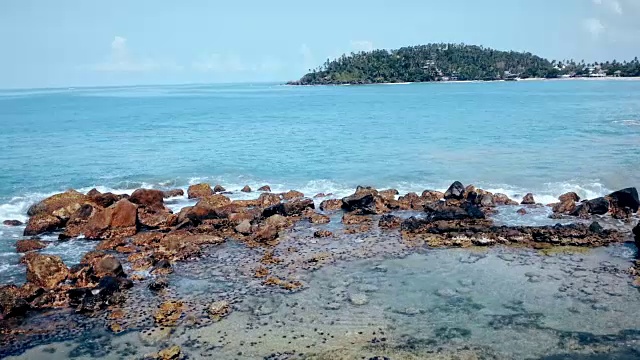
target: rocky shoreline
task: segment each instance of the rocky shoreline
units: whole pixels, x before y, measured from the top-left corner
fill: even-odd
[[[200,325],[224,320],[241,298],[243,289],[239,289],[228,296],[197,304],[169,296],[181,284],[172,281],[175,269],[186,269],[204,258],[216,258],[214,265],[229,270],[228,277],[239,276],[258,291],[295,292],[306,289],[303,273],[337,261],[356,258],[365,259],[383,253],[398,257],[424,248],[505,246],[530,248],[546,251],[556,248],[598,247],[628,241],[640,242],[640,225],[636,225],[640,203],[636,188],[623,189],[601,198],[582,200],[574,192],[561,195],[556,204],[536,204],[533,194],[527,194],[520,204],[501,194],[495,194],[456,182],[444,193],[431,190],[401,195],[393,189],[379,191],[370,187],[358,187],[353,195],[338,199],[324,199],[317,208],[314,200],[295,190],[279,194],[271,193],[268,186],[261,187],[253,200],[230,200],[228,191],[219,185],[199,184],[188,187],[187,197],[198,201],[174,214],[165,204],[165,198],[185,195],[181,189],[166,191],[139,189],[128,195],[103,193],[93,190],[85,194],[71,190],[48,198],[30,207],[23,240],[16,242],[17,251],[25,254],[21,261],[26,267],[26,284],[0,286],[0,344],[7,354],[18,353],[31,344],[34,335],[55,333],[64,323],[54,326],[32,321],[48,311],[88,318],[104,317],[107,330],[115,334],[148,327],[169,329],[187,320]],[[58,241],[80,238],[96,242],[96,249],[84,255],[79,264],[69,267],[58,256],[46,255],[46,245],[37,235],[59,232]],[[491,216],[500,210],[521,213],[549,205],[555,219],[575,219],[573,224],[548,226],[496,226]],[[338,243],[352,238],[363,239],[382,234],[387,240],[337,250],[334,245],[314,246],[319,241]],[[184,357],[179,348],[169,347],[152,356],[163,360]],[[635,262],[626,276],[640,276],[640,263]],[[192,318],[194,309],[205,317]],[[4,225],[19,225],[8,218]],[[313,198],[322,199],[326,194],[317,194]],[[245,187],[240,191],[250,193],[252,189]]]

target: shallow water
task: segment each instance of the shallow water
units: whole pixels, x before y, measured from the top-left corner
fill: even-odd
[[[423,250],[398,258],[385,256],[337,263],[303,275],[307,285],[304,290],[293,294],[270,291],[255,292],[246,282],[245,295],[233,301],[233,313],[219,322],[196,327],[183,323],[171,333],[155,330],[116,336],[97,330],[81,339],[38,346],[15,359],[102,358],[138,357],[176,343],[190,358],[261,359],[271,355],[273,359],[346,359],[385,356],[395,359],[439,358],[536,359],[545,357],[574,358],[598,354],[604,358],[632,359],[640,354],[640,319],[632,315],[640,311],[639,291],[624,272],[635,252],[633,248],[617,245],[578,253],[542,254],[533,250],[511,248]],[[205,281],[181,278],[173,296],[194,301],[203,296],[213,299],[229,298],[229,285],[226,289],[222,264],[221,271]],[[574,357],[561,357],[569,353]]]

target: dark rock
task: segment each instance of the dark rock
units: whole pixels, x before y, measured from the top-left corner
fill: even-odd
[[[251,188],[247,185],[245,185],[241,190],[241,192],[243,192],[247,193],[252,192]]]
[[[532,193],[527,193],[521,202],[522,205],[532,205],[536,204],[535,200]]]
[[[168,287],[169,283],[167,279],[163,277],[160,277],[155,279],[149,283],[148,288],[153,291],[159,291],[167,287]]]
[[[633,228],[632,232],[634,235],[636,245],[640,250],[640,223],[639,223]]]
[[[255,232],[253,236],[254,241],[271,245],[277,244],[277,239],[279,235],[278,229],[275,226],[265,225],[259,228]]]
[[[218,184],[216,185],[215,185],[213,190],[215,194],[216,193],[221,193],[226,191],[226,189],[222,186]]]
[[[364,214],[379,214],[388,211],[388,209],[385,204],[382,197],[379,196],[377,190],[367,187],[361,187],[359,186],[354,194],[343,198],[342,201],[342,207],[346,212],[358,211]]]
[[[405,219],[401,224],[401,229],[402,231],[411,232],[417,232],[430,222],[428,219],[415,217],[416,216],[412,216],[412,217]]]
[[[331,231],[325,230],[317,230],[319,231],[315,231],[313,236],[316,238],[324,238],[333,236],[333,234]]]
[[[47,244],[41,241],[33,239],[26,239],[22,240],[18,240],[16,243],[16,252],[21,253],[25,253],[27,252],[39,250],[44,248],[48,245]]]
[[[619,209],[629,208],[633,214],[634,213],[637,212],[640,206],[640,202],[638,193],[636,187],[624,188],[626,189],[619,190],[608,195],[612,205]]]
[[[110,192],[104,193],[99,193],[95,194],[94,194],[90,196],[93,201],[98,207],[102,207],[105,208],[110,206],[126,196],[114,194]]]
[[[446,191],[444,195],[445,200],[446,199],[454,199],[459,200],[463,199],[465,191],[465,187],[464,186],[461,182],[457,181],[455,181]]]
[[[208,197],[208,196],[213,195],[214,191],[212,190],[210,185],[205,183],[200,183],[202,184],[197,184],[189,186],[187,193],[189,199],[196,199]]]
[[[28,302],[23,298],[20,290],[21,289],[14,285],[5,285],[0,287],[0,320],[16,316],[20,316],[24,315],[29,308]]]
[[[594,199],[583,202],[576,207],[573,212],[570,213],[570,215],[575,216],[579,216],[584,217],[585,214],[602,215],[606,214],[609,210],[609,202],[605,197],[600,197]]]
[[[602,234],[604,231],[603,227],[597,222],[595,221],[591,223],[588,230],[596,234]]]
[[[161,259],[154,264],[152,269],[151,269],[150,273],[154,274],[157,273],[162,273],[166,274],[172,272],[172,266],[170,261],[165,259]]]
[[[3,223],[3,225],[8,226],[20,226],[24,224],[21,221],[17,220],[4,220]]]
[[[396,228],[401,226],[402,220],[400,217],[393,215],[387,214],[382,216],[379,220],[378,225],[380,228]]]
[[[271,190],[270,186],[266,185],[263,186],[258,189],[258,191],[265,192],[271,192]]]
[[[527,213],[526,209],[522,208],[521,208],[517,210],[517,213],[521,215],[523,215],[527,214]]]
[[[184,196],[184,191],[181,189],[172,189],[163,192],[163,197],[166,198],[177,197]]]
[[[314,209],[315,207],[314,203],[312,199],[302,198],[296,198],[296,199],[283,203],[279,203],[264,209],[262,215],[265,219],[273,215],[278,214],[284,216],[292,216],[301,215],[308,209]]]
[[[485,219],[485,214],[476,206],[467,202],[462,203],[460,206],[450,205],[445,202],[439,202],[437,203],[427,204],[424,209],[428,217],[431,221],[448,220],[480,219]]]

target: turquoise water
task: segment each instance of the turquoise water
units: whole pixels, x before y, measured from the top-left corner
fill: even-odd
[[[160,188],[183,187],[200,180],[221,184],[231,190],[270,184],[275,191],[295,188],[311,195],[322,192],[343,196],[359,184],[398,188],[401,192],[421,191],[427,188],[445,189],[455,179],[516,197],[531,190],[540,202],[549,202],[562,192],[573,191],[590,198],[621,187],[640,185],[640,81],[602,81],[540,81],[321,87],[293,87],[271,84],[200,85],[0,91],[0,219],[25,220],[28,205],[49,194],[69,188],[129,191],[140,186]],[[0,226],[0,254],[13,258],[13,242],[23,229]]]

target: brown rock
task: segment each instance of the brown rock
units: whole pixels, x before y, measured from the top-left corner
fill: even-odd
[[[187,191],[188,197],[190,199],[199,198],[203,198],[208,196],[213,195],[214,191],[212,190],[210,185],[205,183],[200,183],[202,184],[190,185]]]
[[[330,222],[330,218],[328,216],[316,213],[312,213],[308,218],[310,223],[317,224],[325,224]]]
[[[561,203],[571,201],[576,202],[580,201],[580,197],[574,192],[568,192],[558,197]]]
[[[181,189],[170,189],[172,190],[163,191],[163,196],[164,198],[179,197],[184,196],[184,191]]]
[[[411,210],[411,209],[415,210],[422,209],[426,202],[424,198],[418,196],[416,193],[412,192],[402,196],[398,200],[399,209],[404,210]]]
[[[278,229],[276,227],[268,225],[264,225],[256,230],[254,234],[253,239],[254,241],[270,245],[274,245],[277,244],[277,240],[279,235]]]
[[[320,210],[325,211],[336,211],[341,209],[342,207],[342,200],[340,199],[329,199],[322,201],[320,204]]]
[[[251,224],[249,220],[243,220],[240,224],[235,227],[235,231],[239,233],[244,235],[248,235],[251,234],[251,228],[252,230]]]
[[[164,210],[164,194],[161,190],[147,189],[136,189],[131,195],[128,200],[133,203],[150,209],[159,210]]]
[[[566,198],[565,196],[565,200],[559,203],[553,204],[552,205],[552,211],[555,213],[568,214],[573,213],[576,209],[576,205],[575,201],[571,198]]]
[[[94,203],[100,207],[106,208],[110,206],[118,201],[126,196],[114,194],[109,192],[103,194],[98,192],[90,195],[90,197]]]
[[[117,247],[126,245],[126,240],[123,238],[112,238],[114,239],[109,239],[101,241],[96,247],[96,250],[101,250],[106,251],[111,250],[115,250]]]
[[[173,214],[167,209],[162,209],[154,210],[154,208],[143,207],[139,207],[137,215],[138,217],[138,223],[143,227],[149,229],[161,229],[176,225],[178,222],[178,216]]]
[[[35,216],[41,214],[45,214],[52,215],[64,220],[68,219],[71,215],[76,210],[83,204],[87,202],[91,202],[91,200],[88,196],[74,190],[68,190],[66,192],[54,195],[43,200],[31,206],[28,210],[27,214],[30,216]]]
[[[85,231],[85,236],[89,239],[106,239],[116,237],[126,237],[134,235],[137,231],[137,206],[124,198],[108,208],[96,211],[88,220]]]
[[[56,287],[66,279],[69,274],[69,270],[62,261],[60,257],[51,255],[46,255],[35,253],[31,253],[23,258],[27,266],[27,273],[26,275],[27,281],[46,289],[52,289]]]
[[[294,190],[290,190],[290,191],[283,193],[282,196],[284,200],[292,200],[298,198],[303,198],[304,196],[305,195],[301,192]]]
[[[377,193],[383,198],[388,200],[392,200],[396,198],[394,197],[399,194],[398,190],[394,189],[389,189],[385,190],[382,190]]]
[[[495,204],[500,205],[518,205],[518,203],[510,199],[507,195],[501,193],[497,193],[493,195],[493,196]]]
[[[215,194],[216,193],[221,193],[226,191],[226,189],[222,186],[218,184],[216,185],[215,185],[213,190]]]
[[[330,231],[326,230],[317,230],[319,231],[315,231],[313,236],[316,238],[321,238],[332,237],[333,235],[334,234]]]
[[[331,194],[327,194],[320,192],[322,193],[318,193],[312,197],[315,199],[322,198],[323,198],[333,195]]]
[[[273,227],[277,229],[282,229],[287,227],[288,226],[288,222],[287,218],[281,215],[277,214],[276,214],[269,217],[265,220],[265,224],[269,226]]]
[[[24,315],[29,308],[29,304],[23,297],[20,290],[21,289],[14,285],[5,285],[0,287],[0,320],[16,316],[20,316]]]
[[[279,203],[264,209],[261,215],[266,218],[271,216],[275,214],[279,214],[285,216],[293,216],[302,215],[308,209],[314,209],[315,207],[313,200],[306,198],[296,198],[284,203]]]
[[[536,203],[532,193],[527,193],[521,202],[522,205],[533,205]]]
[[[358,224],[371,223],[372,219],[368,216],[358,214],[350,213],[345,213],[342,219],[342,223],[346,225]]]
[[[182,301],[168,301],[163,303],[162,303],[154,315],[155,323],[161,326],[175,326],[185,310],[185,307]]]
[[[39,234],[54,231],[64,226],[64,221],[59,218],[55,216],[44,213],[39,213],[30,217],[23,233],[26,236],[38,235]]]
[[[426,190],[422,192],[421,197],[425,202],[425,203],[429,203],[436,202],[444,198],[444,193],[438,191],[432,190]]]
[[[521,208],[517,210],[517,213],[521,215],[523,215],[527,214],[527,213],[526,209],[522,208]]]
[[[251,188],[247,185],[245,185],[241,190],[241,192],[243,192],[247,193],[252,192]]]
[[[393,215],[386,214],[388,215],[383,215],[380,219],[378,225],[381,228],[397,228],[401,226],[402,220],[400,217]]]
[[[343,204],[342,207],[347,212],[358,211],[368,214],[380,214],[389,211],[383,198],[378,194],[377,190],[370,187],[366,187],[358,186],[355,193],[342,199]]]
[[[60,239],[66,239],[79,236],[84,233],[86,225],[88,222],[88,220],[93,214],[96,210],[95,205],[89,204],[84,204],[73,214],[67,223],[64,232],[60,235]]]
[[[3,225],[8,226],[20,226],[24,224],[21,221],[17,220],[4,220],[3,223]]]
[[[176,345],[173,346],[169,347],[158,352],[159,353],[155,356],[154,356],[156,360],[177,360],[182,358],[182,355],[180,346]]]
[[[270,186],[266,185],[263,186],[258,189],[258,191],[265,192],[271,192],[271,190]]]
[[[121,277],[125,275],[122,265],[118,259],[111,255],[107,255],[99,259],[94,259],[93,264],[94,275],[100,278],[107,276]]]
[[[39,250],[44,248],[48,245],[47,244],[41,241],[33,239],[27,239],[23,240],[18,240],[16,243],[16,252],[21,253],[25,253],[27,252]]]
[[[208,309],[207,308],[210,318],[214,321],[218,321],[227,316],[231,313],[231,307],[228,301],[217,301],[211,304]]]

